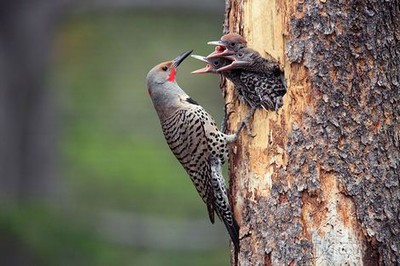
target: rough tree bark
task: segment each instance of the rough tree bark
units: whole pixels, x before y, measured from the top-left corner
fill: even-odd
[[[289,89],[284,98],[284,107],[277,113],[257,110],[252,123],[252,131],[258,135],[252,139],[244,134],[232,149],[230,164],[231,196],[236,217],[241,227],[241,250],[238,261],[242,265],[400,265],[400,189],[399,185],[400,167],[400,2],[379,0],[357,1],[317,1],[305,0],[301,1],[227,0],[224,32],[236,32],[241,34],[249,41],[249,46],[263,53],[268,52],[279,60],[284,67]],[[236,125],[247,111],[247,107],[237,102],[232,85],[228,82],[225,91],[226,101],[235,103],[228,106],[236,112],[230,116],[230,125]]]

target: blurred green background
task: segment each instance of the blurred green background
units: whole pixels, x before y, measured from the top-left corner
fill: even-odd
[[[2,205],[0,216],[0,233],[3,239],[0,245],[1,265],[229,265],[228,236],[219,220],[213,225],[209,222],[206,208],[194,188],[189,178],[169,150],[162,135],[157,115],[147,94],[146,81],[147,71],[160,62],[170,60],[183,51],[194,49],[194,54],[206,55],[214,49],[206,41],[219,39],[222,31],[223,13],[223,4],[219,3],[210,7],[170,6],[166,8],[149,8],[93,6],[88,5],[83,8],[70,8],[66,15],[62,15],[51,36],[43,82],[52,98],[52,111],[55,128],[55,171],[57,180],[47,196],[22,197],[22,200],[7,200]],[[190,71],[204,66],[190,57],[180,67],[177,78],[180,85],[189,95],[204,106],[219,123],[223,114],[223,101],[219,88],[219,77],[210,75],[191,75]]]

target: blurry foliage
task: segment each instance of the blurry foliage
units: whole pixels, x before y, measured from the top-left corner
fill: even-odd
[[[65,266],[70,265],[83,266],[102,265],[100,266],[129,265],[140,265],[153,266],[163,265],[167,266],[182,265],[223,265],[227,264],[228,253],[226,248],[205,252],[182,252],[150,250],[116,245],[108,243],[99,239],[89,228],[88,224],[71,219],[71,216],[63,212],[41,206],[31,204],[22,206],[18,209],[14,208],[2,208],[0,215],[0,234],[2,241],[2,245],[8,244],[9,239],[13,239],[19,247],[25,248],[28,252],[24,255],[29,256],[30,265],[52,265]],[[4,259],[7,255],[0,252],[2,265],[4,265]]]
[[[197,194],[189,178],[168,149],[162,134],[156,113],[147,94],[145,79],[148,71],[159,62],[169,60],[185,50],[195,49],[195,53],[207,54],[214,48],[206,44],[207,40],[219,38],[221,21],[214,16],[195,14],[153,14],[125,12],[121,13],[97,14],[75,17],[62,27],[56,41],[56,66],[54,82],[57,87],[61,87],[61,104],[63,106],[62,135],[66,172],[72,183],[72,190],[80,205],[90,208],[96,207],[103,208],[107,207],[144,212],[155,212],[171,215],[206,216],[206,208]],[[201,103],[219,120],[222,115],[222,98],[218,85],[219,77],[209,75],[191,75],[190,71],[202,67],[202,63],[190,58],[181,65],[177,78],[180,85],[195,99]]]
[[[209,40],[218,39],[221,31],[222,19],[215,15],[184,13],[177,14],[136,12],[101,12],[78,14],[71,17],[60,26],[54,42],[53,61],[49,69],[48,81],[51,86],[57,88],[60,117],[59,123],[62,170],[67,186],[66,200],[68,212],[42,206],[19,206],[15,208],[2,208],[0,214],[0,233],[6,238],[15,239],[32,253],[32,260],[39,265],[226,265],[229,260],[228,244],[210,251],[186,252],[142,249],[108,243],[98,238],[94,231],[93,222],[96,212],[112,210],[157,214],[191,219],[196,217],[207,219],[206,209],[188,177],[169,150],[162,135],[158,119],[147,93],[145,80],[147,72],[159,62],[172,59],[183,51],[194,49],[197,54],[206,55],[214,48],[205,44]],[[223,102],[218,86],[219,78],[211,75],[197,76],[189,74],[192,70],[203,67],[202,63],[190,58],[181,65],[177,79],[183,89],[206,108],[219,122],[222,116]]]

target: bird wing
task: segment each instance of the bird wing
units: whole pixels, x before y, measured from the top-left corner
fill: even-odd
[[[272,101],[270,101],[263,99],[262,94],[266,93],[265,89],[260,88],[264,85],[260,76],[264,74],[257,73],[248,71],[241,71],[239,74],[239,78],[237,84],[235,84],[235,88],[241,92],[242,97],[250,106],[255,107],[262,106],[263,108],[273,110],[273,105]]]
[[[210,220],[214,224],[214,208],[213,204],[214,200],[214,194],[211,179],[211,168],[209,160],[210,156],[208,148],[207,136],[205,131],[203,118],[201,115],[201,107],[195,105],[191,108],[185,108],[179,109],[169,118],[162,123],[162,129],[170,149],[189,175],[196,189],[207,206]]]

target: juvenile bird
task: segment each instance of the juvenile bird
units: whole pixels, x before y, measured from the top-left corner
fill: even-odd
[[[220,71],[228,70],[233,69],[245,69],[249,71],[260,73],[276,72],[276,76],[277,75],[284,73],[280,66],[278,61],[269,54],[264,57],[261,56],[260,53],[253,49],[245,47],[240,49],[234,53],[230,53],[230,55],[226,55],[221,53],[214,54],[213,58],[221,57],[227,60],[232,62],[231,66],[220,69]]]
[[[216,57],[220,57],[226,55],[231,55],[238,51],[239,50],[247,47],[247,42],[245,38],[238,34],[234,33],[231,33],[223,35],[219,41],[212,41],[208,42],[208,44],[215,45],[217,45],[215,51],[207,56],[209,58]]]
[[[202,74],[207,73],[220,74],[222,75],[224,73],[219,73],[218,70],[219,69],[226,66],[230,65],[233,61],[223,57],[220,57],[210,58],[198,55],[191,55],[191,57],[204,62],[206,63],[206,67],[190,72],[193,74]]]
[[[235,86],[241,87],[243,91],[243,95],[250,94],[252,97],[254,90],[259,97],[259,101],[256,100],[253,104],[259,104],[263,107],[269,110],[273,110],[277,111],[283,104],[283,97],[286,93],[287,89],[284,73],[277,60],[268,55],[268,58],[264,58],[255,50],[248,48],[243,48],[231,55],[221,57],[232,61],[231,64],[220,67],[217,71],[223,74],[238,71],[240,72],[239,78],[234,81]]]
[[[147,76],[147,83],[148,91],[159,118],[164,135],[171,150],[189,175],[197,191],[207,206],[210,221],[214,224],[214,212],[217,214],[227,229],[237,252],[239,248],[239,227],[233,216],[232,210],[228,200],[224,179],[221,171],[221,167],[228,157],[228,149],[227,144],[236,140],[245,123],[241,123],[235,134],[228,135],[219,131],[212,117],[195,101],[186,94],[179,86],[176,81],[176,74],[179,64],[193,51],[189,51],[180,55],[173,60],[161,63],[150,70]]]
[[[234,62],[226,57],[206,57],[194,55],[192,57],[207,63],[206,67],[194,71],[191,73],[196,74],[209,73],[220,74],[234,83],[237,94],[238,92],[239,99],[247,104],[255,110],[259,105],[260,107],[259,98],[255,90],[251,90],[248,92],[246,92],[247,88],[245,83],[240,78],[247,75],[243,75],[244,71],[237,69],[231,68],[230,70],[229,67]],[[220,71],[222,69],[225,71]]]
[[[234,82],[236,90],[240,99],[248,104],[251,108],[242,121],[245,124],[248,131],[248,135],[255,136],[250,132],[249,120],[253,115],[258,105],[256,103],[259,99],[255,93],[248,93],[244,98],[243,93],[245,88],[240,80],[241,71],[235,70],[230,70],[219,72],[219,69],[223,68],[230,65],[233,62],[224,57],[217,57],[213,58],[205,57],[197,55],[192,55],[192,57],[201,61],[202,61],[208,64],[203,68],[193,71],[192,74],[200,74],[207,73],[220,74],[224,77]],[[224,133],[228,118],[230,113],[229,114],[226,109],[222,127]],[[249,96],[253,99],[248,99]]]
[[[250,106],[253,114],[256,108],[261,107],[267,110],[273,110],[277,111],[283,104],[283,96],[286,92],[286,83],[283,71],[280,67],[278,61],[268,54],[263,58],[258,52],[247,47],[247,41],[239,34],[231,33],[222,36],[220,41],[212,41],[207,44],[212,44],[217,46],[214,52],[207,56],[208,59],[221,57],[232,61],[232,63],[219,68],[217,71],[233,82],[240,98]]]

